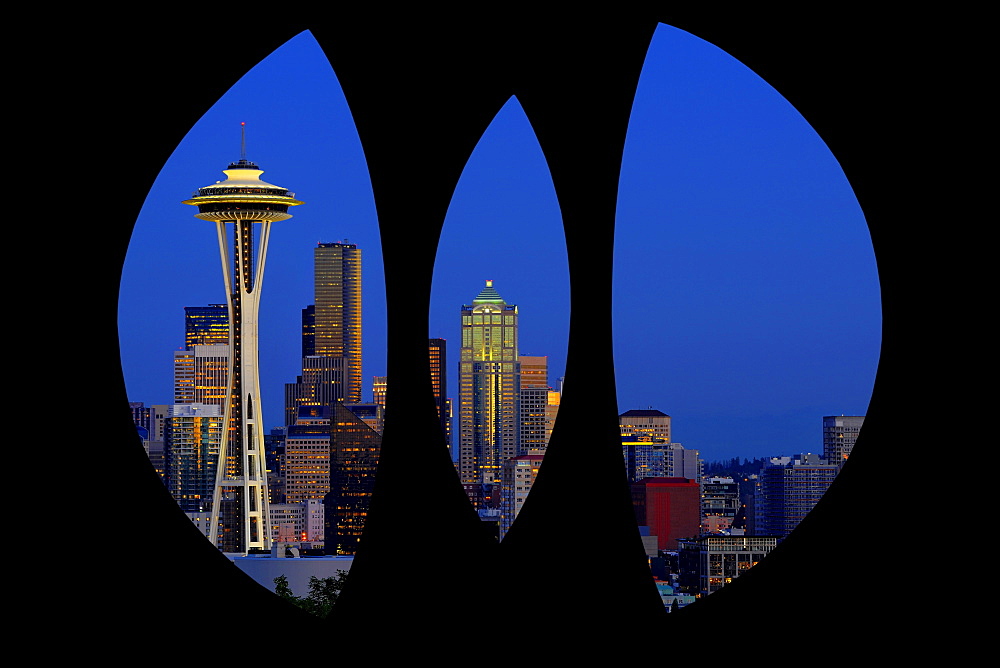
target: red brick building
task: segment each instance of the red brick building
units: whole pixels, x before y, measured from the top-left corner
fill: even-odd
[[[650,532],[657,536],[657,545],[660,550],[678,550],[677,538],[696,538],[700,533],[701,508],[700,486],[694,479],[676,477],[672,478],[654,477],[643,479],[632,484],[632,498],[638,524],[650,527]]]

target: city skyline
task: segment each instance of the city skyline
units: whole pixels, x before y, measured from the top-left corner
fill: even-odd
[[[923,613],[912,585],[918,573],[880,523],[867,520],[885,492],[883,471],[915,476],[922,457],[901,457],[886,444],[930,388],[953,386],[932,372],[958,366],[916,362],[944,349],[938,329],[925,328],[928,296],[952,290],[949,234],[924,234],[923,227],[954,219],[937,211],[958,201],[949,177],[957,163],[940,159],[935,146],[953,147],[943,134],[956,107],[947,94],[928,97],[926,83],[965,51],[928,48],[925,21],[835,12],[815,16],[743,7],[726,12],[665,7],[656,10],[616,9],[600,16],[576,11],[557,22],[525,21],[522,12],[461,12],[442,22],[434,11],[409,12],[397,21],[375,8],[357,18],[333,7],[301,13],[277,12],[262,30],[259,16],[231,13],[225,34],[244,37],[238,48],[221,51],[217,40],[198,38],[191,13],[166,12],[143,31],[68,28],[70,38],[48,43],[83,67],[57,74],[45,100],[88,99],[77,137],[86,170],[65,191],[78,202],[92,196],[97,183],[122,195],[77,243],[52,245],[68,261],[57,266],[60,282],[83,280],[88,310],[80,322],[99,321],[85,348],[116,360],[118,336],[100,324],[109,308],[114,316],[125,255],[143,199],[175,146],[221,93],[261,58],[305,27],[313,29],[334,61],[362,130],[384,228],[386,255],[403,264],[409,246],[421,251],[410,291],[399,266],[388,268],[390,304],[406,316],[389,341],[396,383],[408,383],[422,330],[430,255],[461,163],[507,95],[516,90],[539,134],[570,221],[594,225],[610,245],[620,149],[643,58],[657,20],[680,26],[718,45],[752,67],[797,105],[839,158],[865,210],[878,258],[885,310],[884,345],[864,432],[849,462],[813,513],[782,546],[722,596],[701,601],[665,621],[634,546],[634,518],[614,504],[621,493],[609,449],[594,450],[584,428],[555,434],[556,442],[519,524],[502,546],[482,545],[450,466],[431,457],[427,440],[389,441],[380,474],[385,482],[370,538],[373,548],[354,571],[330,624],[316,623],[244,578],[195,531],[152,473],[128,417],[114,430],[101,474],[119,485],[119,526],[149,528],[164,549],[145,550],[143,559],[109,559],[102,550],[83,550],[68,592],[100,612],[80,622],[77,615],[55,613],[55,628],[68,625],[119,655],[128,651],[114,640],[124,632],[169,627],[189,611],[211,616],[219,601],[324,637],[337,628],[358,641],[344,651],[391,660],[401,642],[420,653],[449,652],[455,633],[440,632],[438,618],[398,604],[398,583],[391,578],[400,546],[424,544],[425,531],[399,512],[413,494],[406,482],[419,470],[439,522],[437,550],[414,550],[412,569],[437,582],[428,600],[440,609],[465,610],[467,601],[487,596],[499,615],[516,614],[524,599],[515,583],[534,577],[532,601],[545,618],[566,620],[528,644],[529,649],[578,648],[581,637],[610,652],[638,632],[670,642],[735,622],[752,638],[795,626],[804,615],[826,627],[850,619],[876,651],[906,651],[904,632],[931,630],[935,617]],[[567,391],[563,427],[597,412],[607,433],[616,410],[610,361],[610,312],[596,313],[596,330],[579,320],[586,292],[610,299],[610,246],[592,251],[577,223],[570,229],[574,275],[571,373],[589,366],[588,346],[598,354],[599,387]],[[576,591],[565,582],[587,582],[594,562],[565,559],[565,537],[550,531],[562,517],[557,506],[584,472],[577,462],[598,459],[591,503],[610,586]],[[146,309],[123,312],[124,330],[151,340],[168,319],[144,316],[168,298],[164,287],[145,284]],[[299,102],[297,72],[291,71],[253,100],[260,110]],[[878,591],[872,606],[832,597],[810,583],[830,572],[855,591]],[[674,416],[678,441],[695,442],[680,399],[655,404]],[[218,642],[194,635],[189,642],[165,644],[165,653],[183,659]],[[171,216],[157,232],[160,249],[187,242]],[[122,371],[110,369],[98,389],[127,402]],[[309,194],[268,155],[257,155],[271,170],[264,177]],[[828,354],[821,360],[830,378],[850,378],[855,373]],[[229,614],[216,626],[223,635],[238,634],[247,624]],[[592,131],[593,163],[572,142]],[[904,513],[894,536],[913,534],[917,522]],[[79,396],[91,396],[92,376],[76,374]],[[954,503],[930,510],[933,520],[946,520]],[[143,258],[138,268],[156,274],[164,265]],[[527,314],[525,292],[506,287]],[[897,629],[877,622],[888,615],[903,619]],[[846,322],[846,311],[831,308],[831,321]],[[115,582],[132,585],[113,602]],[[310,235],[308,242],[351,235],[337,234]],[[81,536],[93,517],[78,514]],[[663,655],[648,643],[644,659]],[[218,301],[183,299],[180,306]],[[684,248],[688,266],[701,263]],[[129,388],[136,384],[126,355]],[[204,163],[215,170],[217,153]],[[289,128],[291,137],[310,128]]]
[[[659,26],[640,83],[626,145],[616,234],[615,349],[620,411],[651,406],[673,416],[678,440],[701,451],[705,460],[821,451],[817,428],[825,414],[865,414],[878,355],[878,287],[870,241],[861,214],[833,157],[789,105],[743,66],[711,46],[676,29]],[[261,76],[332,76],[328,64],[309,61],[319,50],[308,35],[299,35],[247,76],[194,127],[162,172],[139,219],[123,275],[120,313],[123,362],[130,400],[154,404],[169,396],[170,351],[183,345],[183,308],[221,302],[217,274],[184,283],[163,274],[172,265],[195,267],[211,244],[185,225],[183,212],[157,204],[161,187],[175,200],[198,185],[191,176],[232,157],[238,121],[248,121],[248,154],[268,171],[263,178],[295,185],[296,192],[316,206],[287,224],[269,248],[268,287],[263,299],[261,372],[267,428],[280,425],[281,387],[296,376],[301,309],[311,302],[311,248],[318,242],[349,240],[364,251],[364,401],[369,401],[372,376],[385,376],[384,294],[377,226],[365,164],[353,125],[337,86],[321,88],[328,97],[311,102],[340,111],[344,124],[290,121],[294,103],[247,118],[233,115]],[[487,278],[523,313],[521,353],[549,356],[551,385],[563,375],[569,291],[558,206],[541,152],[516,99],[499,112],[466,166],[448,212],[438,252],[428,336],[449,340],[448,387],[456,399],[458,330],[453,311]],[[674,76],[718,83],[695,101],[717,110],[719,124],[697,128],[687,116],[674,119],[701,143],[683,146],[682,137],[659,137],[653,122],[665,99],[658,89],[664,55],[684,55],[692,65]],[[769,151],[795,157],[793,171],[803,180],[778,184],[775,172],[758,177],[738,173],[738,163],[763,150],[762,160],[781,162]],[[792,225],[792,213],[752,194],[767,184],[793,202],[814,199],[823,211]],[[682,199],[680,192],[714,169],[715,178],[737,186],[735,196],[716,202],[702,182],[698,199]],[[168,346],[154,349],[159,336],[147,337],[141,350],[128,334],[128,321],[147,317]],[[185,242],[175,261],[162,244],[144,252],[141,245],[166,234]],[[668,178],[653,164],[663,153],[676,157]],[[757,116],[780,112],[780,123],[759,126]],[[724,127],[741,105],[745,126]],[[826,189],[805,180],[822,177],[835,179]],[[669,198],[671,219],[658,209]],[[155,390],[156,376],[168,377],[167,384]],[[516,249],[518,262],[502,264]]]

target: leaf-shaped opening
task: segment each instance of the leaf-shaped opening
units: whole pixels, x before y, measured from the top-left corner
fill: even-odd
[[[119,302],[119,337],[127,390],[136,413],[150,458],[174,497],[207,536],[216,470],[211,454],[220,448],[222,416],[228,378],[230,316],[215,224],[193,217],[197,210],[180,204],[198,188],[226,179],[221,170],[244,156],[264,170],[263,181],[285,187],[306,204],[290,209],[291,220],[274,220],[266,246],[266,268],[260,290],[258,343],[260,394],[248,419],[260,424],[263,442],[255,445],[250,461],[265,459],[268,472],[270,517],[265,521],[274,543],[291,546],[303,553],[321,553],[327,540],[321,510],[337,465],[326,446],[326,460],[316,466],[317,439],[290,431],[288,385],[296,385],[318,366],[303,358],[341,357],[343,362],[325,365],[337,371],[347,402],[373,404],[372,377],[385,375],[385,295],[379,234],[367,166],[347,103],[327,58],[310,33],[304,32],[284,44],[240,79],[192,128],[161,170],[136,222],[122,274]],[[309,342],[310,316],[303,312],[320,301],[332,310],[355,310],[325,328],[350,329],[364,350],[323,351]],[[195,411],[214,419],[211,426],[184,433],[170,415],[189,412],[192,405],[206,406]],[[194,321],[222,333],[220,340],[185,340]],[[337,245],[356,249],[352,256],[362,267],[345,268],[345,257],[318,257],[320,247],[332,253]],[[205,363],[194,369],[194,358],[206,363],[210,351],[194,345],[223,344],[212,361],[215,376],[209,377]],[[309,577],[287,573],[293,592],[306,595]],[[281,104],[262,104],[261,91],[281,91]],[[191,376],[181,378],[178,359],[192,357]],[[274,591],[274,583],[263,575],[251,573],[263,585]],[[347,303],[359,289],[361,312]],[[241,154],[241,121],[246,123],[245,156]],[[289,450],[292,436],[298,437],[300,457]],[[336,284],[337,296],[319,295]],[[366,408],[362,424],[374,425]],[[337,570],[349,568],[349,561],[330,567]],[[258,229],[254,251],[261,251]],[[356,515],[352,532],[360,531]]]
[[[453,407],[452,456],[465,489],[482,520],[495,525],[501,539],[518,513],[541,463],[558,409],[560,383],[565,365],[569,316],[569,284],[566,248],[558,204],[547,165],[530,123],[514,97],[500,110],[480,140],[463,171],[447,213],[435,261],[430,318],[431,336],[448,339],[448,386],[456,400]]]
[[[800,114],[759,76],[717,47],[676,28],[660,24],[651,43],[634,102],[623,159],[615,237],[614,322],[615,366],[625,459],[641,526],[665,602],[715,591],[757,561],[801,520],[832,480],[855,438],[870,400],[879,353],[881,320],[879,286],[871,238],[857,200],[833,154]],[[708,553],[718,555],[718,572],[702,572],[698,559]],[[687,513],[664,514],[656,497],[666,495]],[[664,552],[681,551],[680,574],[665,566]],[[784,491],[795,485],[806,490],[794,503]]]

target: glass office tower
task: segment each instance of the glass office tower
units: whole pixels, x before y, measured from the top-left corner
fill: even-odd
[[[507,304],[495,289],[491,280],[487,280],[484,288],[470,305],[461,306],[462,336],[459,381],[460,386],[459,463],[461,479],[474,503],[498,508],[503,461],[519,454],[519,424],[520,367],[518,353],[518,310],[516,305]]]

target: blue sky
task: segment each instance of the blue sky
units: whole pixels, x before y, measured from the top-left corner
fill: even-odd
[[[639,83],[623,160],[615,238],[594,241],[615,244],[615,356],[619,409],[654,407],[673,416],[675,440],[700,450],[706,460],[819,451],[822,415],[865,413],[871,392],[880,343],[880,308],[875,260],[864,217],[836,160],[808,124],[775,90],[725,52],[681,30],[659,26]],[[370,377],[385,374],[385,305],[376,214],[362,148],[333,71],[308,33],[293,39],[241,79],[191,130],[162,170],[139,216],[123,272],[120,307],[122,359],[130,400],[169,404],[172,390],[171,351],[183,346],[183,307],[225,302],[214,225],[193,218],[193,208],[179,203],[195,189],[222,179],[221,169],[239,156],[239,122],[247,122],[248,156],[265,170],[263,180],[292,189],[307,204],[293,209],[293,219],[272,226],[261,310],[261,382],[268,427],[281,423],[283,385],[299,374],[300,309],[312,302],[312,249],[316,243],[347,239],[363,248],[365,400],[370,398]],[[519,305],[521,354],[549,355],[551,384],[564,373],[569,285],[558,205],[540,148],[516,99],[503,107],[470,158],[449,209],[437,255],[428,336],[459,341],[459,306],[470,301],[489,278],[508,302]],[[449,346],[450,394],[455,395],[458,348]],[[281,103],[262,103],[255,91],[282,89]]]

